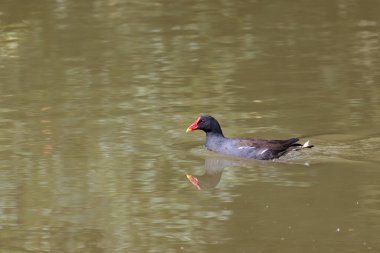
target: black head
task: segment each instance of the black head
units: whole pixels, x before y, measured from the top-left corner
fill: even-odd
[[[217,120],[211,116],[209,115],[204,115],[200,116],[195,120],[193,124],[192,124],[187,128],[186,132],[189,132],[195,130],[202,130],[207,133],[212,133],[219,134],[223,135],[221,128]]]

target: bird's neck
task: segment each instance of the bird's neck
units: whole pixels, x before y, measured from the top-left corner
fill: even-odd
[[[222,130],[220,126],[216,121],[213,125],[212,123],[211,131],[206,131],[206,136],[219,136],[224,137]]]
[[[219,132],[208,132],[206,133],[206,137],[205,146],[210,150],[216,151],[219,149],[226,139],[221,131]]]
[[[224,136],[221,129],[218,131],[214,131],[206,132],[206,138],[224,138]]]

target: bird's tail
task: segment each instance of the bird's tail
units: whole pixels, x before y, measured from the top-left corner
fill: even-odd
[[[310,141],[309,140],[307,141],[303,144],[301,148],[310,148],[314,147],[314,145],[310,145]]]

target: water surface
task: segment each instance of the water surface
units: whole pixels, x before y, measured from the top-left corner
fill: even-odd
[[[316,2],[208,1],[46,1],[36,2],[4,0],[0,5],[0,252],[313,252],[377,252],[380,248],[380,157],[380,77],[380,4],[375,1],[320,1]],[[185,133],[186,128],[201,113],[211,114],[219,120],[226,135],[236,137],[282,138],[301,137],[303,142],[309,139],[315,148],[291,154],[276,161],[249,161],[217,155],[203,148],[204,134],[200,132]],[[200,190],[190,183],[185,175],[192,175],[200,181]]]

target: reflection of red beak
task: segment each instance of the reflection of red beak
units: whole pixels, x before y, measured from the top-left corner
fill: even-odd
[[[199,185],[199,180],[195,177],[191,175],[186,175],[189,181],[199,190],[201,190],[200,186]]]
[[[187,128],[186,132],[188,132],[198,129],[198,125],[197,124],[200,119],[200,115],[194,122],[195,123],[193,123]]]

